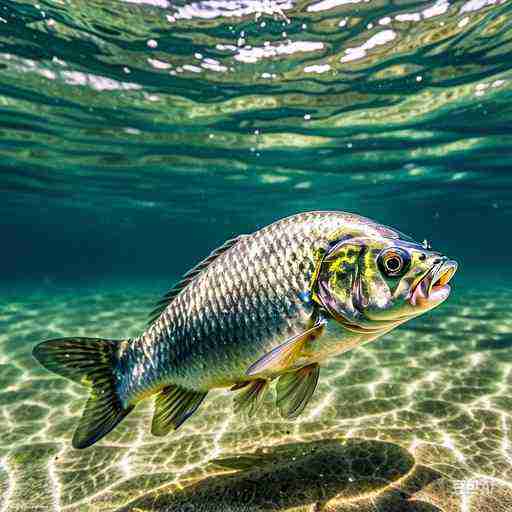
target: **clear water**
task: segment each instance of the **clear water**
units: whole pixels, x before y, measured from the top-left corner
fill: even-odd
[[[492,0],[436,1],[237,0],[55,1],[0,2],[0,408],[0,511],[92,510],[247,511],[296,510],[472,512],[512,510],[512,372],[511,245],[512,197],[512,3]],[[151,402],[145,403],[102,442],[83,452],[71,449],[70,440],[84,402],[85,390],[41,369],[30,356],[32,347],[42,339],[73,334],[121,338],[141,332],[152,305],[184,271],[225,240],[297,211],[336,208],[366,215],[432,244],[461,263],[451,299],[437,310],[398,329],[372,345],[358,349],[330,362],[308,411],[295,422],[282,421],[270,405],[250,424],[232,413],[230,393],[216,392],[181,430],[163,440],[150,435]]]

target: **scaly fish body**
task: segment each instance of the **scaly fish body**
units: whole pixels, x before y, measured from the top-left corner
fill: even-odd
[[[151,395],[157,395],[152,431],[156,435],[164,435],[172,428],[177,428],[194,413],[210,389],[226,387],[241,389],[235,400],[235,407],[255,413],[270,382],[277,379],[277,403],[284,416],[293,417],[300,414],[313,394],[322,364],[335,355],[377,338],[402,323],[440,304],[449,294],[448,282],[456,269],[456,264],[392,229],[360,216],[339,212],[309,212],[282,219],[250,235],[243,235],[228,242],[187,274],[160,304],[148,329],[139,338],[122,341],[70,338],[45,342],[34,348],[34,355],[46,368],[91,387],[92,393],[72,443],[78,449],[91,445],[115,427],[139,401]]]
[[[170,381],[190,389],[208,390],[213,388],[230,386],[247,379],[246,371],[249,366],[284,340],[303,331],[311,317],[312,307],[309,297],[311,280],[318,260],[318,252],[327,247],[332,240],[350,234],[366,233],[379,236],[383,229],[388,236],[399,234],[361,217],[337,212],[316,212],[297,215],[277,222],[239,240],[228,250],[217,258],[182,291],[165,309],[160,316],[140,338],[127,343],[122,347],[120,359],[127,369],[128,378],[124,383],[123,398],[128,402],[134,402]]]

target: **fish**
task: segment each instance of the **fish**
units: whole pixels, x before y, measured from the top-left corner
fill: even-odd
[[[90,393],[72,440],[73,447],[79,449],[90,447],[111,431],[144,399],[155,396],[151,433],[156,436],[163,436],[178,428],[195,413],[209,392],[222,387],[234,392],[234,410],[251,417],[257,414],[270,386],[275,386],[276,405],[283,418],[292,420],[302,413],[312,398],[322,369],[331,358],[376,339],[408,321],[438,306],[447,299],[451,291],[450,282],[458,267],[455,261],[394,229],[356,214],[337,211],[315,211],[296,214],[277,221],[250,234],[244,234],[229,240],[194,267],[158,302],[143,333],[135,338],[118,340],[81,337],[60,338],[41,342],[34,347],[33,356],[46,369],[89,388]]]

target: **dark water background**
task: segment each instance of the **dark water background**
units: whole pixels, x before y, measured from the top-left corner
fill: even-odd
[[[148,511],[233,512],[308,511],[330,499],[331,512],[510,512],[512,508],[512,308],[512,0],[417,1],[413,0],[124,0],[55,0],[34,2],[0,1],[0,418],[0,512],[39,511]],[[210,393],[199,413],[174,435],[158,440],[149,434],[152,406],[148,400],[107,437],[88,451],[73,451],[70,440],[86,396],[84,388],[42,370],[30,355],[33,345],[45,338],[76,335],[115,338],[135,336],[144,329],[151,304],[186,270],[226,239],[295,212],[316,209],[348,210],[379,220],[432,245],[460,262],[452,297],[440,308],[394,331],[378,342],[347,353],[323,368],[319,387],[305,415],[295,424],[278,418],[272,405],[249,424],[233,414],[229,392]]]
[[[512,22],[510,2],[486,0],[421,2],[416,1],[312,2],[233,0],[188,2],[148,1],[72,1],[60,2],[0,2],[0,229],[2,240],[0,283],[10,286],[92,285],[96,282],[173,279],[225,239],[237,233],[248,232],[285,215],[309,209],[338,209],[357,212],[398,228],[420,240],[426,238],[462,263],[461,270],[474,279],[510,278],[512,122]]]

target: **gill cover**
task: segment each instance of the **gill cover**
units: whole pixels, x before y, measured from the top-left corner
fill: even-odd
[[[356,332],[367,332],[373,328],[363,312],[373,305],[372,301],[378,300],[380,308],[391,300],[390,293],[384,282],[376,277],[375,259],[380,249],[373,248],[372,239],[365,237],[357,237],[340,240],[325,251],[319,262],[312,284],[312,298],[335,319],[349,329]]]

